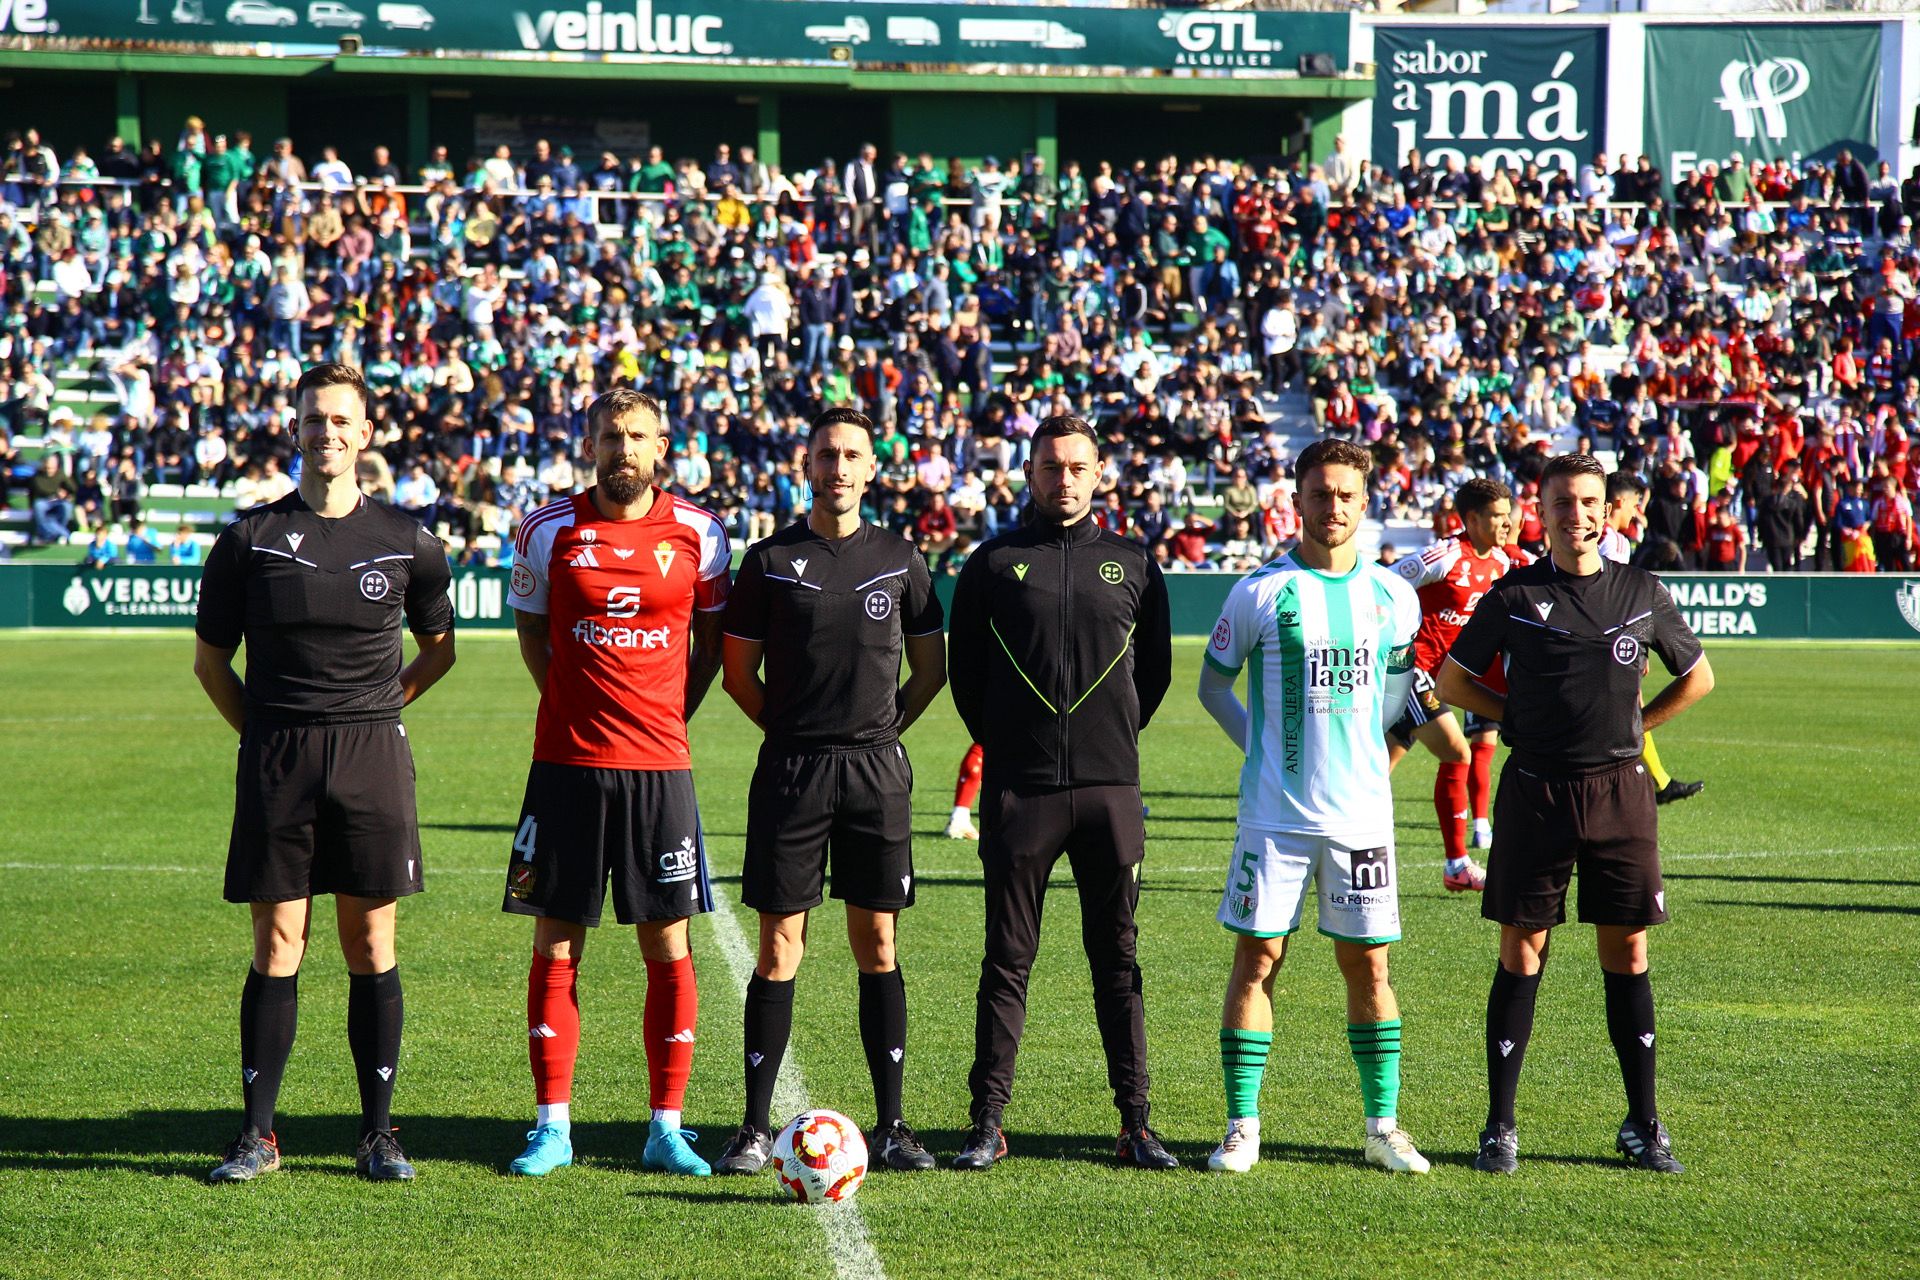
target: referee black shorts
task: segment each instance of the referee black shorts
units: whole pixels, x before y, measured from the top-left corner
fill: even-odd
[[[231,902],[274,902],[299,900],[323,893],[370,898],[396,898],[420,892],[423,885],[415,802],[415,771],[405,728],[398,720],[333,726],[247,726],[240,740],[236,773],[236,799],[223,894]]]
[[[791,751],[763,744],[749,791],[747,833],[742,883],[742,902],[757,911],[789,915],[821,905],[830,854],[832,897],[873,912],[897,912],[915,902],[911,848],[912,766],[899,742],[862,749]]]
[[[1493,815],[1494,833],[1482,906],[1485,918],[1523,929],[1540,930],[1564,923],[1566,896],[1575,871],[1580,879],[1578,910],[1582,924],[1647,927],[1667,921],[1658,851],[1655,789],[1644,765],[1635,759],[1595,774],[1567,777],[1544,777],[1508,756],[1495,797]]]
[[[712,899],[700,817],[690,770],[662,771],[597,768],[536,761],[531,764],[522,812],[515,828],[501,909],[510,913],[566,920],[592,927],[599,924],[610,877],[616,920],[624,925],[684,918],[712,910]]]

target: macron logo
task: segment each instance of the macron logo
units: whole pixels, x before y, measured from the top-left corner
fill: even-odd
[[[258,1073],[257,1070],[249,1068],[243,1068],[243,1081],[247,1084],[252,1084],[256,1078]]]
[[[903,894],[908,892],[911,884],[911,875],[900,877]]]
[[[1511,1040],[1502,1040],[1498,1042],[1498,1047],[1503,1058],[1509,1056],[1515,1046]]]
[[[1536,607],[1541,619],[1544,621],[1548,618],[1553,607],[1553,602],[1537,602]]]
[[[306,535],[301,533],[293,533],[291,532],[285,535],[293,552],[298,553]]]
[[[689,1044],[693,1043],[695,1038],[692,1029],[686,1027],[665,1038],[667,1043],[684,1043]]]
[[[796,577],[803,577],[809,560],[802,558],[795,558],[792,562],[795,571]]]
[[[394,1071],[394,1067],[378,1067],[375,1071],[384,1082],[391,1079]]]
[[[889,1055],[892,1061],[897,1064],[903,1059],[903,1048],[896,1047],[889,1050]]]
[[[1654,1033],[1650,1032],[1641,1035],[1637,1037],[1644,1048],[1652,1048],[1655,1038]]]
[[[579,549],[568,562],[569,566],[577,568],[588,567],[599,567],[594,550],[591,546],[586,546]]]
[[[764,1060],[764,1055],[759,1053],[749,1052],[747,1055],[749,1061],[752,1066],[757,1068]]]

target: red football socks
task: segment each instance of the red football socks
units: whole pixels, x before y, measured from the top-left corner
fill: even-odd
[[[1434,790],[1434,801],[1447,859],[1453,860],[1467,857],[1468,803],[1468,763],[1444,763],[1439,763]]]
[[[569,1102],[580,1035],[580,1019],[577,992],[578,960],[549,959],[535,952],[532,960],[528,988],[529,1057],[536,1090],[536,1102],[541,1105]]]
[[[643,1023],[650,1090],[650,1107],[656,1110],[681,1110],[694,1054],[694,1030],[697,1018],[697,987],[691,955],[671,961],[646,960],[648,983],[644,1004]]]
[[[1496,742],[1471,743],[1471,771],[1469,777],[1469,791],[1471,812],[1475,820],[1486,820],[1490,813],[1492,763],[1498,748]]]
[[[982,746],[976,743],[971,745],[960,767],[955,790],[954,806],[958,809],[971,809],[976,802],[981,785],[984,754]]]

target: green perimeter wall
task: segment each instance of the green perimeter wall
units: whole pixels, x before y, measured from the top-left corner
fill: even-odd
[[[1805,574],[1801,575],[1669,575],[1664,578],[1689,624],[1704,638],[1920,640],[1920,575]],[[0,627],[75,627],[184,628],[192,625],[200,571],[196,568],[122,566],[94,572],[63,564],[0,567]],[[1175,634],[1201,636],[1210,632],[1236,574],[1170,574],[1167,579]],[[513,625],[505,600],[507,573],[503,569],[457,570],[451,592],[460,626],[503,630]],[[938,581],[943,600],[950,597],[952,579]]]
[[[717,142],[757,143],[763,159],[797,171],[830,157],[843,164],[861,140],[881,148],[974,162],[993,153],[1007,166],[1027,151],[1045,156],[1053,173],[1067,159],[1116,161],[1204,152],[1253,161],[1277,160],[1307,145],[1315,158],[1329,152],[1345,106],[1374,92],[1367,80],[1226,80],[1133,76],[1069,77],[886,73],[803,68],[538,66],[501,60],[447,59],[428,75],[405,59],[259,59],[0,52],[0,122],[9,128],[38,127],[63,158],[79,144],[97,155],[116,132],[136,148],[143,137],[158,137],[170,149],[186,116],[198,115],[214,133],[251,132],[258,155],[283,134],[311,164],[322,145],[337,145],[350,167],[365,168],[374,144],[386,145],[406,171],[419,168],[433,145],[447,145],[457,166],[477,150],[477,116],[526,116],[533,135],[545,128],[534,117],[642,123],[670,155],[709,159]]]

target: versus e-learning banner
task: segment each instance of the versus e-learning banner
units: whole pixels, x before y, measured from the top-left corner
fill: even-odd
[[[1478,158],[1487,174],[1504,165],[1518,174],[1532,161],[1544,172],[1576,170],[1602,148],[1607,47],[1601,27],[1513,27],[1476,22],[1450,26],[1376,27],[1375,34],[1376,83],[1372,151],[1376,163],[1398,167],[1414,148],[1430,163]]]
[[[1882,94],[1880,25],[1807,22],[1790,24],[1649,26],[1646,31],[1645,149],[1671,182],[1683,179],[1708,161],[1723,165],[1729,155],[1831,159],[1845,148],[1867,165],[1879,159],[1875,138]]]
[[[1766,639],[1864,639],[1920,641],[1920,575],[1872,574],[1661,575],[1687,623],[1704,638],[1747,637]],[[195,616],[201,572],[198,567],[117,566],[95,571],[71,565],[0,566],[0,627],[191,628]],[[512,627],[505,568],[456,568],[449,593],[461,628],[504,629]],[[1169,574],[1167,581],[1175,633],[1197,636],[1208,634],[1237,575],[1224,573]],[[950,598],[951,578],[935,580],[944,601]]]
[[[835,62],[890,64],[1005,64],[1157,70],[1210,69],[1260,74],[1295,70],[1301,54],[1329,53],[1340,70],[1348,63],[1348,18],[1343,14],[881,3],[796,3],[790,0],[506,0],[471,3],[422,0],[0,0],[0,33],[139,43],[329,45],[352,33],[369,49],[634,56],[678,61]]]

